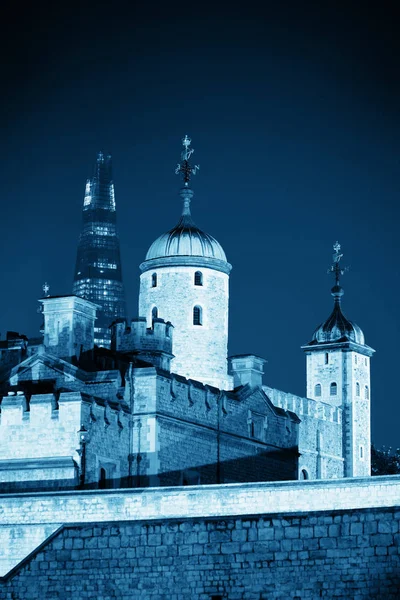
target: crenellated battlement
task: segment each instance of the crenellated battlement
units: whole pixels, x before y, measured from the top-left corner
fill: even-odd
[[[314,400],[309,398],[302,397],[263,385],[263,389],[274,405],[284,409],[289,410],[301,416],[306,416],[321,420],[339,424],[342,424],[342,409],[323,402]]]
[[[125,320],[119,320],[112,324],[111,329],[111,350],[124,353],[133,353],[143,360],[152,364],[164,370],[169,371],[171,359],[173,358],[172,349],[172,334],[173,326],[170,322],[166,322],[162,319],[158,318],[153,319],[152,327],[148,329],[145,317],[139,317],[131,320],[130,326]]]

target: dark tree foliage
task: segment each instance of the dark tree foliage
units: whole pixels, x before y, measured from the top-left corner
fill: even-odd
[[[393,452],[391,447],[387,448],[384,446],[380,449],[376,448],[372,443],[371,450],[371,475],[383,475],[400,474],[400,450],[399,448],[394,451]]]

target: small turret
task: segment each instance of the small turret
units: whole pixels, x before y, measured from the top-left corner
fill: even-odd
[[[172,350],[172,339],[173,327],[171,323],[159,318],[153,319],[152,327],[148,329],[145,317],[140,317],[132,320],[129,327],[126,321],[121,319],[111,325],[111,350],[123,353],[132,354],[141,359],[165,371],[170,371],[170,364],[173,357]]]
[[[83,353],[93,349],[94,345],[94,326],[98,305],[77,296],[55,296],[51,297],[46,297],[39,300],[42,304],[42,309],[44,321],[44,345],[49,352],[54,355],[67,360],[75,356],[78,357]]]

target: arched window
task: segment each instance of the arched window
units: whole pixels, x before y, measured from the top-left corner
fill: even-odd
[[[157,273],[153,273],[152,276],[152,288],[157,287]]]
[[[309,475],[306,469],[302,469],[300,473],[300,480],[307,480],[309,479]]]
[[[357,381],[356,384],[356,396],[358,396],[359,398],[360,394],[360,385]]]
[[[320,385],[319,383],[315,385],[315,395],[316,397],[320,397],[321,395],[321,383]]]
[[[328,364],[329,362],[329,354],[327,353],[325,353],[325,364]]]
[[[364,391],[364,395],[365,399],[369,399],[369,388],[366,384]]]
[[[334,382],[330,384],[330,395],[332,396],[336,396],[337,394],[337,384]]]
[[[157,307],[153,307],[152,310],[152,320],[157,319],[158,317],[158,311]]]
[[[196,325],[201,326],[202,324],[202,308],[199,306],[195,306],[193,309],[193,325]]]
[[[194,285],[198,286],[202,286],[203,284],[203,275],[200,271],[196,271],[194,275]]]
[[[99,489],[105,489],[106,487],[106,471],[104,468],[100,468],[99,477],[99,481],[98,485]]]

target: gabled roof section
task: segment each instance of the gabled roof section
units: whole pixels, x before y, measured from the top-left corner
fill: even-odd
[[[79,381],[84,382],[88,379],[88,374],[72,364],[44,351],[42,346],[38,353],[31,356],[12,368],[9,377],[10,384],[14,385],[22,380],[26,381],[33,380],[45,380],[63,378],[64,382],[73,381]]]
[[[235,394],[238,400],[242,401],[252,399],[254,405],[259,404],[261,411],[266,405],[272,413],[281,417],[283,416],[289,418],[294,422],[299,423],[300,420],[295,413],[283,409],[274,405],[261,387],[252,387],[248,384],[237,389]]]

